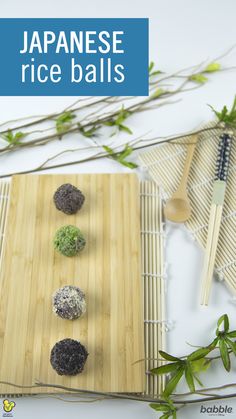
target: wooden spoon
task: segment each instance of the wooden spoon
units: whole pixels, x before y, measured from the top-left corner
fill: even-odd
[[[166,203],[164,210],[165,217],[169,220],[177,223],[181,223],[186,221],[190,218],[191,214],[191,210],[190,201],[187,194],[187,185],[188,177],[194,152],[198,139],[198,135],[194,135],[191,140],[191,144],[187,145],[187,153],[185,163],[181,180],[177,190],[176,190],[172,196]]]

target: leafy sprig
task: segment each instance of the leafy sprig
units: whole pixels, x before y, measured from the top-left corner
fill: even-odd
[[[1,138],[2,138],[10,144],[8,145],[16,145],[20,144],[20,143],[23,138],[27,136],[27,133],[24,133],[20,131],[18,132],[13,133],[13,131],[11,130],[9,130],[5,133],[1,134]]]
[[[172,418],[175,419],[177,411],[171,408],[170,402],[174,405],[170,398],[181,379],[185,378],[186,383],[191,393],[195,393],[196,389],[196,385],[203,386],[197,375],[200,372],[206,371],[209,367],[212,361],[217,359],[221,359],[225,369],[229,372],[231,368],[230,354],[236,355],[236,343],[234,339],[236,336],[236,330],[230,331],[228,314],[224,314],[218,319],[215,333],[216,336],[211,343],[207,346],[199,348],[188,355],[183,357],[177,357],[163,351],[159,351],[160,354],[164,361],[170,361],[166,364],[158,367],[151,370],[151,373],[156,375],[169,374],[171,375],[165,387],[162,395],[167,402],[167,404],[151,404],[150,406],[157,411],[163,411],[162,419]],[[208,355],[217,348],[219,351],[219,356],[211,357]]]
[[[163,359],[171,361],[171,363],[152,369],[151,373],[159,375],[171,373],[172,375],[165,388],[163,394],[166,398],[172,394],[181,378],[185,375],[186,382],[191,392],[195,392],[195,383],[202,385],[199,379],[195,374],[206,368],[209,364],[209,360],[204,358],[210,353],[213,348],[210,344],[208,347],[204,347],[197,350],[193,352],[189,355],[183,358],[178,358],[167,353],[163,351],[159,351],[159,352]],[[198,362],[203,359],[205,362]]]
[[[208,78],[202,73],[199,73],[191,75],[189,79],[194,82],[195,82],[199,84],[205,84],[208,80]]]
[[[66,111],[58,116],[56,119],[56,131],[60,138],[61,134],[65,134],[71,127],[73,122],[73,119],[77,116],[71,111]]]
[[[121,164],[131,169],[134,169],[138,167],[138,165],[137,164],[126,160],[127,157],[130,156],[133,151],[133,148],[129,145],[127,144],[123,150],[117,154],[111,147],[103,145],[104,150],[108,153],[108,155]]]
[[[164,96],[163,95],[168,93],[168,91],[163,89],[159,87],[159,88],[156,89],[152,95],[153,98],[159,98],[160,96]]]
[[[125,109],[123,105],[122,106],[118,114],[113,118],[108,121],[105,121],[104,120],[103,125],[111,127],[116,127],[118,131],[123,131],[129,134],[132,134],[132,132],[130,128],[125,125],[124,126],[124,122],[131,114],[131,112]],[[115,135],[116,131],[114,131],[111,135],[111,136]]]
[[[154,62],[151,62],[149,66],[149,97],[144,99],[135,97],[126,98],[112,97],[99,98],[95,99],[91,97],[79,99],[61,112],[56,112],[46,115],[25,117],[1,123],[1,127],[0,136],[6,136],[10,129],[14,134],[14,138],[5,138],[8,143],[0,147],[0,156],[10,152],[14,152],[26,148],[34,149],[40,146],[46,145],[54,141],[66,139],[69,134],[78,142],[78,132],[84,137],[91,139],[99,134],[101,128],[105,126],[116,128],[111,130],[111,136],[121,131],[131,134],[132,132],[125,122],[128,117],[146,111],[157,109],[160,107],[175,103],[175,101],[163,100],[195,89],[202,86],[206,82],[209,75],[216,73],[221,69],[221,65],[217,61],[227,55],[231,50],[212,61],[204,67],[198,64],[199,73],[195,71],[196,67],[191,67],[194,71],[186,74],[187,69],[168,74],[156,68]],[[43,164],[34,168],[21,170],[16,172],[10,170],[8,173],[0,174],[1,178],[7,177],[17,174],[30,173],[92,161],[105,157],[112,157],[108,151],[107,155],[95,154],[91,156],[72,161],[64,161],[61,163],[47,165],[48,161],[54,160],[51,157],[47,158]],[[133,147],[133,150],[141,149],[155,144],[152,140],[149,144],[141,145]],[[157,143],[176,140],[173,136],[172,138],[157,139]],[[27,140],[22,142],[18,135],[19,133],[27,136]],[[117,110],[113,106],[121,102],[123,106]],[[133,168],[137,166],[128,161],[128,167]],[[27,134],[23,134],[20,130],[27,130]],[[202,129],[201,131],[212,129],[216,127]],[[95,140],[94,140],[95,147],[99,146]],[[122,164],[127,160],[121,158]],[[66,153],[75,150],[64,150]],[[102,112],[106,106],[106,113]],[[192,86],[193,82],[198,86]],[[231,68],[224,68],[225,71]],[[48,126],[43,127],[47,122]]]
[[[159,417],[161,418],[159,419],[167,419],[171,418],[176,419],[177,417],[177,410],[178,410],[174,405],[174,404],[171,399],[167,398],[165,400],[166,403],[165,404],[159,403],[161,404],[151,403],[150,406],[151,408],[158,412],[163,412],[163,415]]]
[[[217,336],[215,340],[219,347],[221,358],[225,369],[229,372],[231,368],[230,355],[231,351],[236,357],[236,345],[235,341],[232,340],[232,338],[236,338],[236,331],[229,331],[229,321],[228,316],[224,313],[219,319],[217,323],[216,336]]]
[[[220,123],[224,123],[226,127],[230,127],[235,128],[236,126],[236,95],[235,97],[232,106],[230,110],[228,110],[227,106],[224,106],[221,111],[217,111],[210,105],[209,105],[212,110]]]
[[[149,73],[149,77],[153,77],[163,73],[162,71],[158,70],[155,69],[155,64],[152,60],[149,65],[148,71]]]
[[[198,84],[205,84],[208,80],[207,74],[215,72],[220,71],[221,67],[221,65],[217,62],[213,62],[211,63],[210,63],[200,72],[193,74],[189,76],[189,80],[194,82]]]
[[[91,127],[93,128],[85,129],[79,122],[77,125],[80,133],[85,137],[88,138],[92,138],[96,136],[98,134],[96,134],[98,129],[100,128],[97,126]]]

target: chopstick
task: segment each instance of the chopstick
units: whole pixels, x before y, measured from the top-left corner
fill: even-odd
[[[230,152],[233,138],[231,133],[224,132],[220,137],[218,149],[218,156],[216,166],[216,174],[213,186],[213,194],[210,212],[208,232],[203,269],[202,279],[201,300],[201,305],[208,305],[212,281],[215,261],[220,230],[224,201],[227,180],[230,157]]]

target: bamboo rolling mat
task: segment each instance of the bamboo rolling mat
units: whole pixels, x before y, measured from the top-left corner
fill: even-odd
[[[151,360],[151,358],[158,358],[158,349],[165,349],[165,336],[166,330],[165,326],[164,283],[163,229],[162,220],[161,202],[158,188],[152,182],[141,183],[140,199],[141,211],[141,221],[142,261],[142,273],[144,284],[144,308],[145,346],[146,394],[158,394],[163,388],[163,382],[151,376],[147,371],[161,363],[156,361]],[[143,358],[142,354],[144,347],[142,343],[142,324],[143,314],[142,307],[133,295],[133,291],[137,295],[137,286],[141,293],[141,289],[136,280],[135,289],[129,287],[132,292],[132,298],[127,296],[127,301],[133,301],[132,307],[128,312],[127,316],[132,316],[133,323],[136,324],[136,333],[138,335],[139,344],[132,348],[132,357],[124,359],[124,349],[129,344],[129,340],[126,335],[126,342],[120,342],[119,355],[116,359],[121,358],[118,369],[122,369],[122,375],[125,371],[126,381],[114,386],[104,387],[100,379],[95,383],[95,379],[89,383],[82,380],[76,383],[56,375],[49,365],[46,378],[39,375],[40,368],[38,364],[42,364],[42,360],[37,362],[39,368],[37,376],[30,376],[26,374],[27,364],[31,362],[32,352],[28,351],[24,356],[25,363],[21,364],[21,360],[19,354],[17,356],[17,369],[15,370],[14,365],[7,369],[2,364],[1,379],[8,378],[8,381],[17,382],[22,381],[27,384],[37,380],[55,383],[59,382],[64,385],[76,387],[112,391],[139,392],[143,390],[144,374],[143,362],[135,364],[134,370],[133,362]],[[4,261],[3,252],[4,238],[9,237],[9,225],[6,231],[6,224],[9,200],[10,183],[6,182],[0,182],[0,260]],[[59,333],[57,337],[61,338],[65,337],[65,329],[71,337],[79,338],[75,327],[66,321],[52,317],[49,323],[59,327]],[[8,394],[16,393],[20,394],[37,393],[46,393],[48,390],[38,388],[33,390],[25,389],[14,389],[10,386],[5,385],[1,387],[1,393]],[[62,177],[57,176],[58,182],[52,182],[54,191],[62,182],[70,182],[76,184],[76,176],[67,175]],[[135,196],[138,198],[138,191],[135,187],[131,195],[130,190],[127,186],[123,191],[123,195],[129,191],[132,202],[126,202],[131,209],[134,204]],[[68,217],[53,209],[57,215],[54,214],[59,224],[68,224]],[[68,275],[68,265],[63,266],[58,286],[64,285],[66,276]],[[128,220],[133,227],[135,224],[139,225],[138,216],[138,211],[132,212],[132,217]],[[78,327],[81,326],[79,333],[82,342],[86,334],[85,327],[82,326],[83,319],[78,320]],[[117,353],[114,344],[110,349],[110,355],[115,357]],[[120,373],[114,366],[113,377],[117,377]],[[162,234],[150,235],[150,231],[155,229]],[[134,234],[133,239],[133,247],[135,242],[137,247],[139,240]],[[41,332],[41,336],[44,340],[44,344],[49,348],[45,340],[46,335]],[[132,174],[130,182],[136,185],[136,180]],[[132,275],[138,279],[138,267]],[[33,332],[33,326],[28,332],[27,340]],[[16,301],[13,302],[12,312],[16,311]],[[104,350],[104,345],[98,355],[101,357]],[[49,388],[48,392],[59,392],[58,389],[53,390]],[[1,279],[1,285],[4,284],[4,272]],[[54,337],[49,339],[53,345],[55,338],[55,332]],[[79,224],[82,230],[82,214]],[[115,199],[110,200],[117,204],[117,194]],[[50,318],[51,316],[50,307],[47,308]],[[32,185],[28,185],[32,195]],[[99,333],[103,340],[107,337]],[[54,282],[53,290],[58,287]],[[70,215],[70,224],[74,222]],[[128,245],[126,245],[125,251],[127,255]],[[152,252],[152,258],[146,256]],[[38,343],[40,346],[40,336],[38,336]],[[150,190],[153,190],[153,196],[150,195]],[[20,366],[22,373],[17,372]],[[35,369],[34,367],[31,374],[35,374]],[[129,375],[130,373],[130,381],[126,382]],[[40,176],[40,183],[42,178],[47,178],[44,176]],[[67,276],[66,281],[72,283]],[[38,229],[39,237],[42,233]],[[7,239],[5,249],[7,253]],[[3,338],[3,329],[0,337]],[[16,352],[15,347],[11,354]],[[37,347],[35,352],[39,355]],[[10,193],[14,193],[13,187]],[[115,287],[116,293],[119,287]],[[10,343],[14,347],[14,341]],[[80,186],[83,191],[85,187]],[[151,201],[153,209],[151,211]],[[15,229],[15,219],[14,221],[14,231]],[[1,264],[3,269],[5,264]],[[77,259],[80,260],[80,254]],[[73,272],[76,273],[75,267]],[[86,211],[85,207],[82,211]],[[76,321],[72,324],[75,325]]]
[[[204,249],[206,244],[213,185],[215,174],[215,169],[219,137],[220,133],[218,129],[204,132],[199,135],[199,140],[194,155],[188,182],[188,189],[192,210],[192,216],[186,225],[194,237]],[[236,165],[236,145],[234,140],[232,147],[231,160],[224,207],[222,223],[216,259],[215,270],[218,275],[219,279],[224,279],[232,293],[236,296],[236,185],[235,179]],[[178,140],[176,145],[171,143],[156,147],[147,152],[141,153],[139,157],[142,164],[148,171],[152,179],[162,188],[164,199],[168,199],[176,189],[182,174],[186,153],[186,147],[183,143],[191,143],[191,135]]]
[[[166,329],[167,325],[166,321],[165,304],[165,280],[166,280],[164,260],[164,230],[162,218],[162,202],[158,186],[153,182],[145,181],[140,184],[141,200],[141,227],[142,249],[142,263],[144,286],[144,320],[145,342],[145,356],[146,382],[146,393],[154,396],[161,393],[164,388],[164,376],[155,376],[148,374],[148,371],[161,365],[159,350],[165,350],[166,344]]]

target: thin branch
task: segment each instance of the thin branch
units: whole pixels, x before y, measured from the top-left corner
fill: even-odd
[[[49,121],[61,115],[64,111],[62,112],[58,112],[47,115],[40,118],[35,121],[32,121],[28,123],[19,125],[15,127],[14,127],[10,130],[15,131],[24,128],[28,128],[31,126],[40,124],[46,121]],[[99,98],[99,99],[95,101],[84,106],[83,109],[88,108],[90,107],[98,104],[105,100],[107,100],[103,98]],[[0,132],[0,135],[7,133],[9,129],[7,129]],[[82,107],[78,107],[73,109],[74,112],[80,110],[81,108]]]
[[[102,154],[70,162],[68,162],[47,166],[40,168],[30,169],[22,171],[16,172],[12,172],[5,174],[0,175],[0,178],[6,178],[15,175],[23,174],[27,174],[52,169],[75,165],[92,161],[98,160],[104,158],[112,158],[117,156],[120,152],[115,152],[112,154],[102,153]],[[166,139],[156,141],[153,138],[150,143],[144,144],[143,143],[139,146],[133,147],[133,151],[144,149],[153,146],[158,145],[169,142],[174,145],[180,145],[179,143],[175,143],[174,140],[175,140],[211,130],[216,129],[215,125],[214,127],[203,128],[203,129],[191,132],[185,135],[181,135],[174,137],[170,137]],[[162,137],[155,137],[158,138],[164,138]],[[216,127],[219,128],[221,127]]]
[[[143,402],[167,404],[166,400],[158,397],[157,398],[145,397],[141,395],[136,394],[114,393],[103,392],[92,390],[87,390],[71,387],[69,387],[57,384],[45,383],[38,381],[33,385],[24,386],[9,382],[5,381],[0,381],[0,384],[3,384],[15,387],[16,388],[23,388],[28,389],[35,388],[50,388],[61,389],[65,391],[76,393],[84,394],[88,394],[102,396],[107,398],[111,398],[136,401]],[[234,398],[236,397],[236,393],[231,393],[231,394],[212,396],[202,398],[186,400],[175,400],[173,405],[185,405],[183,406],[189,405],[225,399]]]
[[[201,87],[202,86],[195,86],[192,88],[184,89],[184,86],[190,81],[191,75],[187,75],[182,83],[177,89],[165,92],[159,97],[151,96],[143,101],[141,101],[125,108],[131,113],[140,112],[138,111],[154,109],[156,107],[147,107],[146,105],[152,101],[157,100],[161,100],[165,97],[171,96],[175,94],[182,93]],[[0,149],[0,153],[10,152],[18,149],[22,147],[28,147],[44,145],[49,142],[58,139],[58,135],[56,132],[50,136],[46,136],[29,141],[24,142],[20,142],[17,144],[11,144]],[[86,109],[91,106],[94,106],[102,102],[103,102],[109,106],[114,104],[114,98],[110,97],[104,97],[88,103],[81,107],[81,105],[74,107],[77,103],[88,101],[92,98],[79,99],[63,111],[70,109],[74,112],[82,109]],[[12,130],[14,131],[18,129],[27,128],[35,124],[36,125],[55,118],[62,114],[62,112],[57,112],[33,121],[13,127]],[[96,125],[102,124],[112,118],[116,117],[119,113],[119,111],[115,111],[104,118],[99,118],[95,121],[88,122],[85,126],[92,127]],[[159,89],[160,83],[168,78],[173,78],[175,74],[178,77],[185,70],[181,70],[169,76],[163,77],[157,80],[152,87],[153,90],[156,84]],[[68,130],[60,136],[60,139],[66,135],[77,131],[75,124],[72,124],[72,128]],[[203,65],[203,63],[201,63],[193,67],[194,71]],[[224,55],[227,55],[233,48],[232,46]],[[6,133],[9,130],[3,130],[0,134]],[[89,117],[89,114],[83,118],[85,119]],[[119,101],[115,98],[117,103]],[[99,113],[98,109],[97,113]]]
[[[31,141],[14,144],[10,144],[6,147],[0,149],[0,154],[4,154],[7,152],[16,150],[24,148],[33,147],[46,144],[58,138],[58,133],[53,133],[53,134],[31,140]],[[117,117],[120,111],[118,110],[104,117],[99,118],[95,121],[91,121],[84,124],[79,127],[77,124],[65,132],[60,134],[61,139],[66,135],[73,133],[80,132],[80,129],[89,128],[95,125],[98,127],[108,121],[113,119],[113,118]],[[145,111],[145,105],[154,100],[156,100],[151,97],[139,102],[139,104],[134,104],[124,109],[132,114]],[[174,102],[165,101],[167,102],[163,102],[158,106],[164,106]],[[177,90],[173,93],[173,94],[177,94]]]
[[[48,115],[31,115],[29,116],[16,118],[16,119],[9,120],[4,122],[0,123],[0,127],[2,127],[8,124],[11,124],[17,122],[33,119],[40,118],[40,119]]]
[[[39,399],[43,399],[50,398],[55,399],[68,403],[94,403],[100,401],[105,400],[105,397],[99,397],[95,398],[90,397],[90,400],[76,400],[66,399],[62,397],[51,395],[53,394],[49,394],[47,395],[34,395],[34,398]],[[85,397],[86,396],[78,395],[81,397]]]
[[[214,61],[218,61],[227,56],[236,48],[236,44],[233,44],[230,48],[220,55],[214,59]]]
[[[195,392],[190,392],[174,394],[173,395],[177,397],[191,396],[195,394],[202,394],[202,391],[204,391],[204,393],[206,393],[214,391],[222,390],[234,387],[236,387],[236,383],[229,383],[231,384],[227,384],[219,386],[214,387],[204,388],[204,390],[199,390],[195,390]],[[220,395],[216,395],[214,396],[218,396]]]

